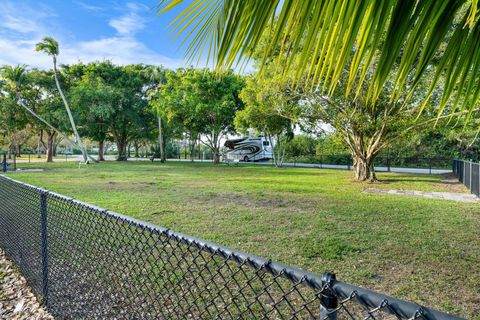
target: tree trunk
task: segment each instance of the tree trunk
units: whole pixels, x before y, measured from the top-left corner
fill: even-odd
[[[42,144],[43,146],[43,130],[40,130],[39,139],[38,138],[37,153],[37,158],[41,158],[41,153],[40,148]]]
[[[195,140],[192,140],[189,145],[190,147],[190,161],[193,162],[195,161],[195,147],[196,145]]]
[[[355,175],[355,179],[358,181],[364,181],[368,180],[371,176],[371,159],[368,159],[362,156],[359,156],[354,154],[352,155],[353,161],[353,168]]]
[[[376,181],[373,164],[375,158],[385,145],[384,140],[385,138],[383,129],[367,136],[358,130],[353,129],[347,133],[346,131],[342,132],[351,152],[353,162],[352,166],[356,181],[364,181],[369,180],[372,182]]]
[[[56,132],[54,131],[47,131],[47,158],[46,162],[53,162],[53,155],[54,143],[54,139]]]
[[[135,141],[133,142],[134,146],[134,156],[135,158],[139,158],[139,145],[137,141]]]
[[[214,147],[213,149],[212,147],[212,151],[213,163],[215,164],[219,164],[220,162],[220,156],[219,149],[218,147]]]
[[[127,139],[117,139],[117,146],[118,152],[117,161],[125,161],[128,159],[127,154],[127,148],[128,142],[125,140]]]
[[[105,161],[104,156],[104,143],[105,141],[103,140],[99,142],[98,153],[98,161]]]
[[[7,152],[8,150],[8,156],[7,156],[10,161],[12,159],[12,155],[13,145],[11,144],[9,144],[8,148]]]
[[[282,144],[280,139],[280,135],[278,133],[276,136],[276,142],[275,140],[277,147],[277,154],[275,166],[277,167],[281,167],[282,165]]]
[[[126,161],[129,157],[128,153],[129,149],[129,145],[128,136],[126,132],[118,131],[114,131],[114,135],[116,146],[117,144],[117,151],[118,153],[116,161]]]
[[[162,120],[160,116],[157,116],[158,120],[158,127],[159,131],[158,140],[160,155],[160,160],[163,164],[166,160],[164,145],[163,133],[162,124]]]

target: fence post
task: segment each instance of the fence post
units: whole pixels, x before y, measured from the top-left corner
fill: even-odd
[[[391,167],[389,155],[387,155],[387,171],[390,172],[391,172]]]
[[[48,274],[48,248],[47,225],[47,197],[48,191],[41,191],[40,196],[41,225],[41,234],[42,256],[42,275],[43,285],[42,289],[44,298],[44,304],[48,309],[49,303],[49,297]]]
[[[5,151],[3,154],[2,170],[5,173],[7,170],[7,154]]]
[[[429,173],[431,176],[432,172],[432,161],[431,160],[433,159],[429,158],[428,157],[429,167]]]
[[[321,302],[320,311],[320,320],[336,320],[337,318],[338,298],[332,293],[331,289],[331,285],[332,281],[336,279],[336,277],[334,273],[327,272],[322,275],[322,285],[323,289],[320,295],[320,304]]]
[[[470,192],[472,189],[472,160],[468,163],[470,163],[470,171],[469,169],[470,173],[469,186]]]

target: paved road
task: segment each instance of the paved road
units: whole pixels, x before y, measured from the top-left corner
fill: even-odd
[[[428,174],[443,174],[452,172],[451,170],[439,169],[417,168],[413,168],[391,167],[389,172],[405,173]],[[283,166],[288,167],[317,168],[337,169],[350,170],[352,167],[345,165],[313,164],[309,163],[283,163]],[[272,166],[272,161],[254,162],[246,162],[240,161],[239,164],[258,165],[263,165]],[[17,163],[21,169],[21,163],[28,163],[29,161],[27,157],[21,159],[17,159]],[[377,167],[376,165],[375,170],[378,172],[387,172],[389,171],[388,167]],[[150,158],[129,158],[129,161],[150,161]],[[81,161],[81,157],[69,157],[68,162],[76,162]],[[30,162],[44,162],[46,159],[38,159],[31,156]],[[167,159],[170,161],[178,161],[187,162],[191,160],[187,159]],[[114,156],[105,156],[106,161],[112,161],[117,158]],[[65,158],[56,158],[54,162],[61,162],[65,161]],[[211,160],[194,160],[197,162],[211,162]]]
[[[431,174],[440,174],[449,173],[453,170],[438,169],[418,168],[411,168],[391,167],[389,172],[406,173]],[[299,163],[284,163],[283,165],[287,167],[293,167],[316,168],[341,169],[350,171],[351,167],[346,165],[337,165],[321,164]],[[272,165],[272,162],[239,162],[245,164]],[[387,172],[389,171],[388,167],[375,166],[375,171],[380,172]]]

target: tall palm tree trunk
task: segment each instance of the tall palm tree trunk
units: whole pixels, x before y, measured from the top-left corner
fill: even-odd
[[[80,135],[79,136],[72,114],[69,105],[65,97],[60,85],[57,74],[56,58],[54,55],[53,59],[54,69],[54,76],[56,85],[61,97],[64,104],[71,124],[74,134],[76,140],[78,145],[81,150],[84,162],[87,163],[88,161],[88,154],[86,149],[81,140]]]
[[[164,146],[163,137],[162,124],[162,120],[160,116],[156,116],[158,117],[158,124],[159,132],[158,139],[160,154],[160,159],[162,163],[166,161],[165,157]]]

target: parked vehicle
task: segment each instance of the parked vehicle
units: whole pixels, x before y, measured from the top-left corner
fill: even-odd
[[[273,147],[268,139],[262,136],[260,136],[255,138],[245,137],[237,139],[231,139],[226,141],[224,145],[227,149],[224,155],[224,160],[229,161],[238,160],[247,162],[252,161],[267,160],[272,159],[273,155]]]

